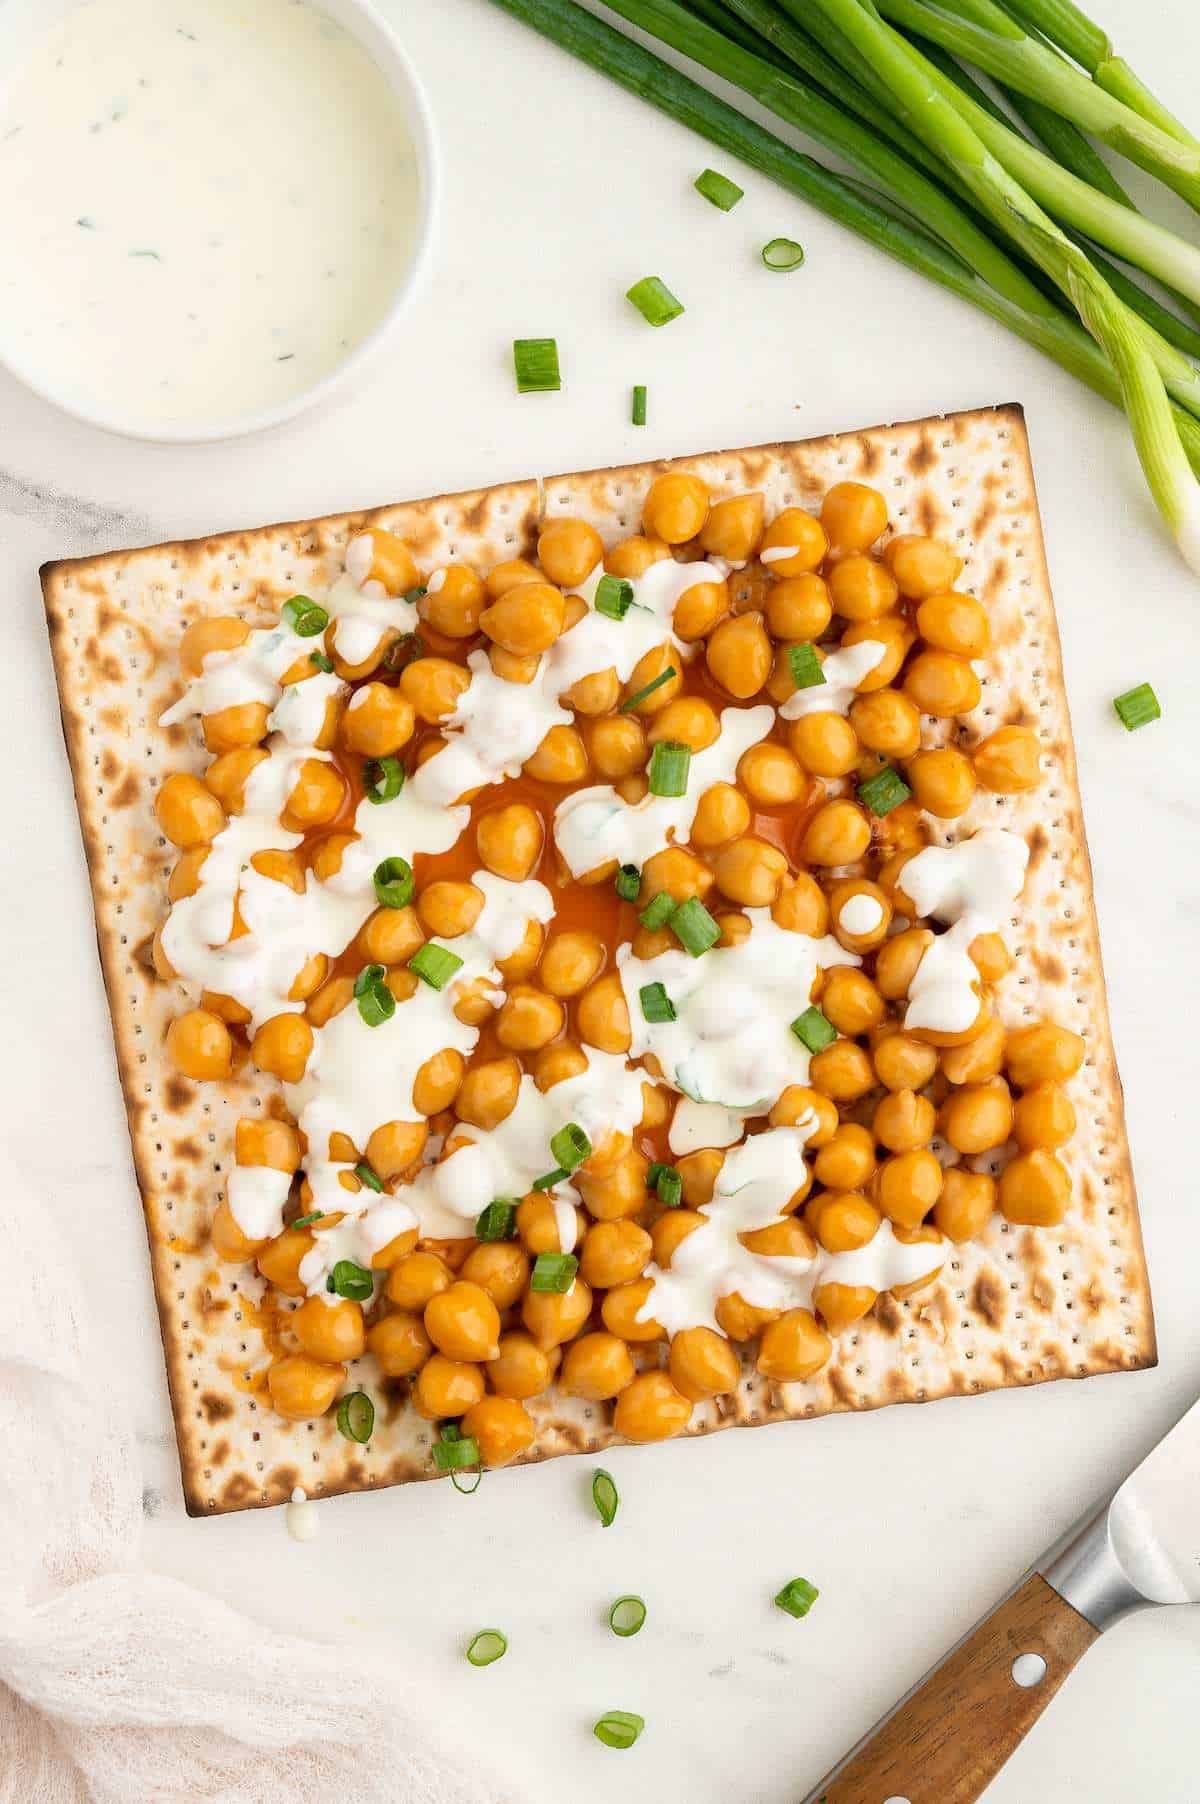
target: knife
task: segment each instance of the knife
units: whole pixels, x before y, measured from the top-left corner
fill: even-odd
[[[931,1670],[804,1800],[804,1804],[975,1804],[1085,1652],[1103,1632],[1127,1614],[1149,1606],[1200,1602],[1200,1403],[1196,1402],[1107,1501],[1058,1542],[1017,1586]]]

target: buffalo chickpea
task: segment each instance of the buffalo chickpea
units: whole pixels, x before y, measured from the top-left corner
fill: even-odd
[[[432,1353],[432,1346],[419,1315],[397,1310],[373,1323],[366,1335],[366,1346],[375,1358],[385,1376],[393,1378],[409,1377],[418,1371]]]
[[[812,1258],[816,1250],[812,1237],[804,1222],[794,1215],[790,1215],[765,1227],[740,1233],[738,1239],[749,1251],[768,1257]]]
[[[529,584],[542,582],[543,574],[535,565],[522,557],[503,561],[492,568],[485,579],[485,590],[490,600],[497,600],[515,588]]]
[[[654,1260],[664,1269],[669,1268],[675,1253],[684,1240],[693,1232],[704,1225],[706,1218],[696,1210],[681,1207],[664,1211],[654,1224],[651,1233]]]
[[[765,611],[770,632],[778,641],[812,643],[827,629],[832,615],[832,603],[828,587],[820,576],[807,574],[772,583],[765,600]]]
[[[665,1086],[657,1086],[643,1081],[641,1088],[643,1111],[638,1127],[640,1132],[646,1132],[665,1125],[672,1115],[675,1097]]]
[[[1030,728],[1018,726],[1003,726],[976,745],[973,754],[975,773],[979,783],[987,790],[1001,794],[1023,793],[1036,788],[1040,781],[1040,748],[1036,733]]]
[[[466,1069],[465,1058],[457,1049],[447,1048],[433,1055],[418,1068],[413,1081],[411,1094],[414,1108],[423,1116],[431,1116],[451,1107],[461,1087]]]
[[[1058,1225],[1064,1218],[1071,1191],[1071,1176],[1052,1150],[1036,1148],[1015,1156],[1004,1169],[999,1179],[999,1203],[1001,1211],[1010,1223],[1037,1227]]]
[[[534,680],[542,663],[540,654],[517,655],[494,643],[489,646],[487,655],[492,670],[496,676],[509,683],[521,686],[529,686]]]
[[[217,798],[228,813],[240,813],[245,805],[245,786],[254,770],[270,756],[262,746],[237,748],[214,759],[205,772],[204,784]],[[279,851],[278,857],[287,858],[293,856]]]
[[[498,1310],[490,1295],[479,1284],[459,1279],[431,1297],[424,1311],[424,1325],[434,1346],[452,1360],[481,1361],[497,1357],[500,1326]]]
[[[999,1077],[987,1083],[962,1086],[951,1091],[941,1106],[938,1123],[941,1136],[956,1150],[966,1155],[976,1155],[1004,1144],[1010,1136],[1013,1124],[1013,1103],[1007,1084]]]
[[[454,712],[471,679],[470,672],[462,665],[440,657],[426,656],[409,663],[401,673],[399,687],[419,718],[429,724],[436,724]]]
[[[202,781],[190,773],[176,772],[168,776],[159,787],[154,806],[159,826],[165,837],[182,850],[208,845],[226,826],[225,809],[215,793]]]
[[[370,759],[377,759],[396,753],[411,739],[415,724],[414,708],[399,690],[387,684],[372,681],[356,691],[341,721],[341,739],[348,749]]]
[[[773,922],[785,930],[802,933],[814,938],[822,938],[829,929],[829,902],[813,877],[808,872],[800,872],[784,879],[771,909]]]
[[[230,706],[202,717],[202,729],[206,749],[211,753],[218,755],[239,747],[257,744],[267,733],[270,708],[266,703],[247,702]]]
[[[859,1124],[847,1122],[840,1125],[829,1141],[817,1150],[813,1163],[813,1175],[828,1191],[849,1191],[861,1189],[874,1173],[876,1166],[873,1136],[868,1129]]]
[[[1030,1026],[1011,1030],[1008,1035],[1005,1053],[1005,1064],[1010,1080],[1024,1090],[1043,1081],[1067,1082],[1081,1068],[1086,1047],[1082,1036],[1052,1022],[1044,1021]]]
[[[482,814],[476,825],[476,845],[481,860],[488,871],[507,880],[521,882],[530,875],[540,857],[544,836],[541,822],[534,810],[525,804],[514,803]]]
[[[346,792],[345,782],[334,765],[307,757],[300,765],[288,795],[281,822],[288,829],[302,832],[309,828],[326,824],[333,820],[342,806]]]
[[[1013,967],[1013,960],[1000,933],[978,934],[969,944],[968,953],[983,980],[988,983],[997,983]]]
[[[225,1022],[209,1009],[197,1008],[185,1012],[170,1023],[166,1037],[167,1054],[175,1068],[184,1076],[200,1081],[222,1080],[232,1076],[233,1042]]]
[[[479,620],[485,604],[484,584],[476,573],[464,564],[451,563],[444,566],[430,578],[430,585],[417,604],[420,617],[436,631],[447,637],[459,639],[471,637],[479,630]]]
[[[719,1299],[714,1310],[715,1319],[722,1332],[732,1340],[740,1342],[750,1340],[758,1336],[765,1327],[782,1313],[779,1309],[751,1304],[740,1292],[734,1291]]]
[[[762,907],[771,905],[777,899],[781,883],[788,873],[787,858],[778,848],[766,841],[752,836],[744,836],[723,847],[714,859],[714,872],[718,888],[730,900],[745,906]]]
[[[513,1307],[520,1301],[529,1276],[530,1262],[523,1248],[513,1242],[487,1242],[474,1247],[462,1265],[460,1275],[463,1280],[482,1289],[500,1312]]]
[[[669,548],[661,538],[642,535],[634,535],[606,551],[604,561],[605,571],[610,574],[634,580],[642,576],[651,565],[670,557]]]
[[[639,1374],[618,1398],[614,1414],[614,1428],[623,1438],[640,1444],[664,1440],[682,1432],[689,1422],[693,1405],[676,1388],[667,1372],[655,1370]]]
[[[268,1117],[264,1118],[242,1117],[237,1123],[235,1131],[235,1154],[238,1165],[266,1167],[285,1172],[295,1172],[300,1165],[301,1147],[297,1130],[288,1123]]]
[[[327,1411],[340,1390],[344,1375],[343,1366],[324,1363],[305,1354],[294,1354],[274,1361],[267,1371],[267,1386],[272,1405],[278,1414],[289,1420],[308,1420],[317,1418]]]
[[[764,532],[759,552],[760,562],[776,577],[793,578],[816,570],[824,558],[828,548],[826,536],[820,521],[813,515],[798,507],[786,507],[772,520]]]
[[[218,616],[199,619],[187,628],[180,639],[178,657],[182,673],[189,677],[197,677],[203,674],[205,659],[212,653],[229,652],[243,645],[249,636],[250,629],[244,621],[232,616]]]
[[[907,996],[910,985],[925,954],[935,937],[929,929],[909,928],[887,940],[880,948],[876,956],[875,982],[885,1000],[896,1001]]]
[[[510,1115],[516,1103],[520,1087],[521,1069],[516,1059],[510,1056],[486,1061],[468,1069],[454,1105],[457,1117],[487,1131],[497,1126]]]
[[[849,1286],[834,1281],[817,1285],[813,1294],[814,1307],[823,1320],[830,1334],[835,1335],[843,1332],[866,1316],[874,1306],[878,1293],[869,1286]]]
[[[869,642],[876,647],[882,646],[882,653],[876,652],[876,661],[855,686],[860,694],[871,693],[892,684],[915,640],[915,632],[903,615],[893,614],[870,621],[852,622],[842,635],[842,648],[847,649],[859,643]]]
[[[883,497],[875,488],[852,481],[835,483],[827,492],[821,507],[821,521],[832,554],[840,557],[865,551],[880,537],[887,525],[887,506]]]
[[[974,596],[953,591],[947,591],[928,596],[918,607],[915,620],[918,633],[927,644],[970,660],[981,658],[989,651],[991,643],[990,625],[986,609]]]
[[[313,1027],[323,1027],[336,1015],[349,1005],[354,997],[354,979],[346,975],[335,975],[322,985],[307,1004],[305,1011],[305,1017]]]
[[[829,591],[834,612],[851,621],[874,621],[891,612],[897,600],[897,585],[885,566],[870,556],[859,554],[847,556],[834,565],[828,579]]]
[[[840,1039],[813,1057],[810,1062],[809,1075],[811,1086],[835,1102],[853,1102],[868,1093],[875,1085],[874,1071],[868,1053],[853,1040]]]
[[[604,944],[596,935],[581,931],[568,931],[551,936],[547,942],[541,964],[541,981],[550,996],[565,998],[579,994],[601,972],[606,956]]]
[[[587,745],[592,763],[600,776],[610,781],[625,777],[642,769],[649,755],[644,729],[630,713],[596,721],[587,730]]]
[[[200,1007],[217,1015],[230,1026],[247,1024],[251,1018],[249,1011],[230,997],[208,991],[203,991],[200,1000]],[[164,975],[174,975],[173,971],[161,971],[160,966],[160,959],[156,957],[154,967]],[[161,928],[156,932],[155,941],[161,950]]]
[[[575,518],[566,518],[550,522],[540,532],[537,543],[538,561],[548,580],[563,589],[570,590],[580,584],[603,559],[603,546],[599,533],[588,522]]]
[[[510,590],[482,611],[479,621],[480,629],[490,640],[515,656],[525,657],[540,654],[554,644],[565,628],[565,603],[562,593],[549,583],[535,581]]]
[[[804,771],[794,755],[784,747],[771,742],[764,742],[749,748],[740,759],[737,769],[738,782],[752,800],[762,807],[781,807],[796,802],[806,793],[808,786]]]
[[[300,1297],[305,1295],[305,1286],[299,1278],[299,1265],[315,1244],[314,1236],[305,1229],[286,1228],[262,1248],[256,1258],[257,1267],[262,1276],[285,1295]]]
[[[798,1308],[786,1312],[763,1330],[757,1360],[757,1370],[764,1376],[778,1382],[797,1382],[811,1377],[827,1363],[832,1353],[832,1341],[810,1310]]]
[[[956,1165],[944,1171],[941,1191],[933,1210],[933,1222],[937,1229],[950,1240],[960,1244],[978,1236],[986,1226],[995,1208],[996,1188],[994,1180],[987,1173],[977,1173]]]
[[[888,1092],[876,1106],[872,1124],[875,1139],[892,1153],[908,1152],[927,1144],[933,1136],[935,1125],[935,1111],[933,1103],[909,1089]]]
[[[222,1200],[214,1212],[210,1228],[210,1240],[214,1251],[222,1262],[249,1263],[266,1244],[263,1238],[252,1239],[245,1234],[238,1224],[226,1200]]]
[[[997,1076],[1003,1067],[1007,1036],[1003,1025],[993,1018],[985,1024],[979,1034],[965,1044],[946,1049],[941,1055],[941,1069],[948,1081],[954,1084],[982,1083]]]
[[[544,782],[561,785],[580,781],[586,776],[588,769],[588,757],[584,740],[576,728],[565,724],[557,724],[549,729],[536,749],[523,767],[527,775]]]
[[[874,1046],[872,1054],[876,1075],[889,1091],[920,1090],[931,1081],[938,1067],[938,1050],[902,1032],[895,1032],[879,1039]]]
[[[746,832],[750,824],[751,810],[745,797],[731,784],[723,782],[711,785],[701,796],[693,823],[691,838],[695,845],[707,849],[722,845]]]
[[[1015,1103],[1013,1111],[1013,1131],[1018,1145],[1023,1152],[1039,1148],[1055,1150],[1068,1142],[1075,1131],[1076,1119],[1074,1106],[1066,1093],[1056,1082],[1044,1081],[1029,1088]]]
[[[953,819],[965,812],[975,791],[976,781],[972,761],[954,747],[947,746],[919,751],[907,762],[905,774],[918,804],[928,813],[940,819]]]
[[[605,974],[592,983],[579,997],[576,1018],[576,1030],[584,1043],[608,1053],[627,1053],[631,1044],[631,1032],[629,1012],[619,974],[614,971]]]
[[[592,1295],[589,1285],[578,1277],[566,1294],[527,1291],[521,1306],[521,1318],[525,1327],[545,1352],[572,1340],[590,1317],[592,1306]]]
[[[669,545],[679,544],[697,536],[705,525],[709,510],[709,497],[707,487],[699,477],[682,473],[672,472],[656,478],[649,488],[643,505],[642,520],[646,533]]]
[[[537,1396],[547,1388],[554,1373],[550,1354],[539,1346],[532,1336],[522,1331],[511,1331],[501,1335],[498,1355],[487,1362],[487,1378],[493,1391],[499,1395],[523,1400]]]
[[[707,638],[705,655],[708,670],[714,681],[733,697],[744,700],[755,694],[763,687],[771,673],[773,650],[760,613],[754,611],[722,620]]]
[[[313,1030],[304,1015],[288,1013],[270,1017],[256,1032],[251,1043],[251,1057],[258,1068],[278,1077],[285,1083],[299,1083],[303,1076],[313,1045]]]
[[[569,1346],[564,1356],[559,1378],[560,1388],[568,1394],[582,1397],[590,1401],[607,1401],[619,1395],[635,1377],[636,1369],[626,1341],[609,1331],[596,1331],[584,1335]]]
[[[542,1193],[530,1193],[517,1205],[516,1224],[522,1247],[533,1257],[545,1252],[558,1252],[563,1250],[562,1236],[557,1207],[550,1197]],[[574,1224],[572,1247],[578,1242],[584,1222],[581,1212],[574,1209],[571,1218]]]
[[[728,1394],[735,1390],[741,1375],[741,1364],[729,1341],[709,1327],[699,1326],[685,1329],[672,1338],[668,1360],[668,1372],[672,1382],[681,1395],[693,1403],[715,1396]]]
[[[894,537],[884,549],[884,559],[904,596],[917,600],[951,590],[962,569],[962,561],[947,545],[933,537],[907,534]]]
[[[390,596],[401,595],[418,585],[420,576],[408,545],[397,535],[384,528],[373,527],[351,543],[351,557],[362,557],[365,573],[359,580],[373,580],[382,583]]]
[[[609,667],[603,671],[592,673],[581,678],[562,694],[562,702],[573,709],[577,715],[590,718],[608,714],[619,702],[621,684],[615,668]]]
[[[695,696],[680,696],[654,718],[647,735],[647,742],[652,746],[662,741],[676,742],[688,746],[693,753],[701,752],[714,744],[720,734],[720,722],[714,708],[705,699]]]
[[[174,902],[195,894],[199,888],[202,870],[209,853],[209,845],[205,845],[185,851],[174,865],[167,886],[168,901]]]
[[[949,717],[967,713],[978,705],[981,694],[980,679],[967,661],[949,652],[929,649],[919,653],[908,666],[903,683],[904,691],[922,713],[940,717]]]
[[[807,1137],[807,1146],[814,1150],[828,1144],[836,1133],[839,1123],[838,1110],[831,1099],[815,1089],[802,1086],[789,1086],[781,1094],[769,1113],[768,1119],[771,1127],[794,1126],[815,1117],[815,1127],[811,1125]]]
[[[811,819],[804,833],[801,851],[805,863],[828,867],[852,864],[863,857],[870,843],[871,827],[865,811],[857,804],[846,799],[837,799],[824,804]]]
[[[439,880],[426,885],[417,898],[416,906],[419,919],[427,934],[450,938],[466,933],[474,926],[483,908],[485,899],[482,891],[469,881]]]
[[[866,1033],[881,1022],[886,1011],[885,1001],[870,979],[860,969],[840,965],[827,972],[821,995],[821,1010],[839,1033],[852,1037]]]
[[[704,898],[712,887],[713,876],[707,865],[682,846],[669,846],[652,855],[642,867],[642,883],[639,902],[643,909],[655,895],[665,892],[678,902],[696,896]]]
[[[889,687],[882,687],[869,694],[859,694],[850,706],[849,723],[861,744],[887,758],[909,758],[919,750],[921,735],[919,710],[906,694]]]
[[[304,1353],[328,1363],[353,1360],[361,1356],[366,1345],[362,1307],[356,1302],[340,1298],[328,1304],[321,1296],[309,1296],[288,1319],[288,1325]]]
[[[461,1428],[463,1436],[473,1438],[478,1445],[482,1464],[489,1468],[502,1467],[527,1450],[536,1438],[535,1424],[519,1400],[499,1395],[485,1396],[467,1410],[462,1419]]]
[[[884,1160],[879,1169],[876,1184],[876,1196],[879,1207],[892,1222],[907,1228],[918,1226],[934,1206],[942,1190],[943,1170],[935,1154],[927,1148],[913,1147]]]
[[[840,944],[855,953],[861,955],[874,950],[883,943],[889,930],[893,913],[891,901],[879,886],[865,879],[851,879],[833,885],[829,900],[834,932]],[[871,1021],[866,1026],[871,1027],[878,1023]]]
[[[598,1220],[617,1220],[639,1213],[646,1201],[646,1174],[649,1162],[640,1152],[630,1149],[606,1172],[595,1176],[583,1169],[576,1175],[580,1192],[590,1213]]]
[[[545,991],[527,984],[515,984],[510,988],[507,998],[495,1019],[496,1036],[501,1045],[515,1052],[530,1052],[545,1046],[562,1031],[565,1015],[561,1002]]]
[[[816,776],[832,779],[846,775],[854,769],[860,756],[860,745],[855,729],[849,719],[835,712],[817,711],[799,717],[788,725],[788,743],[797,760],[804,770]]]
[[[896,1240],[902,1245],[927,1244],[942,1246],[943,1242],[937,1230],[929,1223],[912,1229],[893,1223],[893,1230]],[[892,1284],[891,1293],[895,1299],[903,1299],[916,1294],[935,1282],[942,1268],[943,1260],[924,1275],[907,1283]]]
[[[729,590],[725,581],[701,581],[693,583],[685,590],[676,603],[672,619],[673,629],[677,637],[688,644],[706,637],[729,612]]]
[[[870,1243],[879,1229],[881,1217],[878,1209],[859,1190],[828,1191],[811,1200],[806,1210],[806,1221],[823,1249],[830,1254],[852,1252]]]
[[[422,1315],[428,1303],[434,1296],[446,1290],[452,1282],[452,1276],[445,1262],[434,1252],[419,1250],[406,1255],[391,1268],[388,1279],[387,1292],[389,1300],[403,1310]]]
[[[483,1398],[485,1386],[483,1373],[478,1365],[454,1360],[440,1352],[434,1352],[418,1371],[412,1395],[415,1406],[421,1415],[432,1420],[462,1417]]]
[[[634,1221],[624,1219],[593,1223],[584,1239],[579,1268],[586,1281],[594,1287],[606,1289],[631,1282],[641,1276],[654,1251],[650,1233]]]
[[[563,1040],[542,1050],[534,1062],[533,1073],[535,1082],[539,1090],[544,1093],[563,1081],[580,1075],[588,1069],[588,1060],[580,1047],[567,1040]]]
[[[385,1181],[405,1171],[420,1158],[428,1135],[428,1123],[424,1121],[409,1121],[393,1120],[374,1129],[367,1141],[365,1150],[367,1162],[379,1177]]]
[[[763,532],[765,513],[765,500],[762,492],[752,491],[723,499],[712,504],[699,536],[702,551],[735,563],[743,563],[753,556]]]
[[[678,696],[682,688],[683,679],[680,670],[681,660],[677,651],[670,643],[649,650],[640,658],[623,686],[623,704],[633,714],[645,718],[658,714]],[[669,670],[677,672],[648,693],[644,693],[657,678],[664,677]]]

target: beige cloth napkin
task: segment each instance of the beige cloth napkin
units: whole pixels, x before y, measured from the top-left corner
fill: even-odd
[[[379,1658],[275,1633],[198,1590],[140,1568],[141,1476],[134,1437],[89,1376],[88,1329],[76,1276],[55,1224],[7,1155],[0,1150],[0,1804],[394,1804],[501,1804],[501,1794],[486,1779],[463,1772],[435,1745],[393,1670]]]

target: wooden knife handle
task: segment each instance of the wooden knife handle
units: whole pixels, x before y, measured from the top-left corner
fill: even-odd
[[[974,1804],[1100,1632],[1035,1573],[966,1637],[917,1687],[842,1766],[811,1794],[813,1804]],[[1021,1685],[1013,1675],[1014,1662],[1022,1655],[1041,1656],[1046,1672],[1037,1683]],[[1037,1663],[1023,1662],[1017,1671],[1026,1681],[1039,1670]]]

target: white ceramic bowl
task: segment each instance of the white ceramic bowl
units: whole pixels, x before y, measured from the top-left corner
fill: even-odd
[[[222,419],[182,423],[140,421],[80,402],[69,390],[59,390],[46,380],[44,371],[32,372],[0,339],[0,365],[45,400],[78,419],[120,435],[156,442],[191,443],[218,441],[260,432],[286,421],[326,400],[336,390],[353,379],[379,348],[422,283],[431,257],[440,190],[440,159],[432,114],[422,85],[405,50],[370,0],[307,0],[314,10],[325,14],[360,44],[386,79],[411,138],[417,169],[418,187],[411,252],[404,273],[379,321],[326,376],[275,406]],[[15,69],[42,36],[77,5],[80,0],[0,0],[0,67]]]

